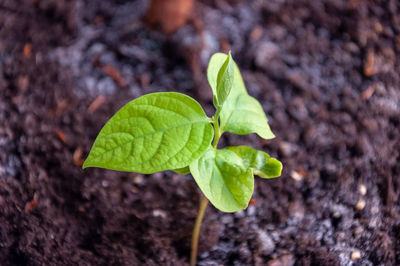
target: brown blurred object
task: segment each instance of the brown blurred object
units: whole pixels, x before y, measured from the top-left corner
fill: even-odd
[[[368,100],[373,95],[375,91],[375,87],[373,86],[369,86],[368,88],[364,90],[361,94],[361,99],[364,100]]]
[[[150,8],[149,9],[146,18],[147,23],[151,26],[159,25],[165,33],[171,33],[175,31],[179,28],[186,23],[193,6],[195,0],[151,0]]]
[[[25,207],[25,211],[29,213],[30,212],[35,208],[36,208],[39,202],[38,201],[38,196],[35,192],[33,198],[31,201],[30,201],[26,203]]]
[[[373,51],[372,50],[368,50],[366,56],[366,57],[364,61],[364,74],[368,77],[373,75],[377,73],[379,71],[375,68],[374,63],[375,65],[375,55]]]
[[[260,25],[256,25],[258,26],[255,26],[251,32],[249,37],[252,42],[256,42],[257,41],[262,37],[263,31],[262,27]]]
[[[26,212],[30,212],[38,205],[38,201],[37,200],[33,200],[29,202],[25,205],[25,210]]]
[[[106,102],[106,97],[103,95],[99,95],[90,105],[88,108],[88,113],[91,114],[95,112],[100,106]]]
[[[223,37],[221,37],[219,41],[220,41],[221,51],[227,53],[231,50],[231,47],[229,42],[227,38]]]
[[[16,82],[16,86],[19,90],[19,91],[23,93],[27,91],[29,84],[29,77],[25,75],[21,75],[17,77]]]
[[[250,198],[249,205],[258,205],[258,204],[257,200],[256,200],[252,198],[251,200]]]
[[[67,139],[64,133],[64,132],[59,129],[56,129],[56,133],[59,139],[64,143],[68,142],[67,141]]]
[[[82,149],[83,148],[80,147],[76,148],[76,149],[73,154],[73,162],[75,166],[79,166],[79,167],[83,165],[84,161],[84,159],[82,157]]]
[[[68,100],[64,99],[58,103],[57,104],[57,105],[50,110],[50,115],[55,115],[61,113],[67,108],[69,103],[68,104]]]
[[[26,43],[23,48],[23,54],[24,58],[28,59],[31,58],[32,52],[31,44],[27,43]]]
[[[114,67],[110,65],[106,65],[101,69],[108,75],[122,88],[126,88],[128,84],[119,71]]]

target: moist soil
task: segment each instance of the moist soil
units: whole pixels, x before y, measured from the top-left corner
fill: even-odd
[[[230,214],[220,212],[211,206],[207,209],[200,240],[198,265],[400,265],[400,2],[393,0],[342,0],[198,1],[188,24],[169,36],[147,27],[143,19],[148,1],[52,0],[0,0],[0,260],[2,265],[188,265],[191,233],[199,204],[200,192],[191,176],[181,176],[169,171],[150,175],[95,169],[81,170],[81,165],[102,125],[125,103],[143,94],[159,91],[176,91],[189,94],[201,103],[209,115],[213,113],[212,96],[204,74],[209,58],[214,52],[230,50],[242,71],[249,93],[261,101],[277,138],[265,141],[254,135],[244,136],[224,135],[221,145],[248,145],[266,151],[283,162],[284,168],[281,178],[266,180],[256,178],[253,200],[246,210]]]

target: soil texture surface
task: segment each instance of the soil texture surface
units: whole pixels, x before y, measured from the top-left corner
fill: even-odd
[[[209,115],[213,114],[212,95],[204,72],[212,53],[230,50],[242,72],[249,94],[260,99],[276,138],[265,142],[255,135],[239,136],[224,134],[220,145],[247,145],[260,149],[281,160],[284,166],[282,177],[269,180],[256,179],[253,199],[248,209],[232,214],[221,213],[211,206],[207,209],[200,239],[198,265],[400,265],[400,2],[396,0],[327,0],[321,1],[283,0],[198,0],[187,25],[168,35],[147,27],[143,19],[149,4],[147,0],[0,0],[0,265],[188,265],[191,234],[199,203],[200,192],[191,176],[182,176],[169,171],[150,175],[95,169],[81,170],[82,162],[86,157],[97,134],[106,121],[127,102],[144,94],[160,91],[175,91],[189,94],[201,103]]]

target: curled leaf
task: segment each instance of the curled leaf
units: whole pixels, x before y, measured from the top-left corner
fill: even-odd
[[[218,72],[217,79],[217,85],[216,89],[217,99],[217,107],[221,107],[224,103],[231,91],[234,79],[234,63],[230,51],[225,61],[221,67]]]
[[[282,167],[282,163],[276,159],[271,157],[266,153],[262,151],[257,150],[247,146],[233,146],[225,148],[233,152],[242,158],[244,165],[248,167],[253,169],[253,173],[263,178],[272,178],[281,176]]]

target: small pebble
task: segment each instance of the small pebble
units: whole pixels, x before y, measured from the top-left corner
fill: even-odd
[[[362,199],[360,200],[356,203],[355,207],[357,211],[360,211],[364,209],[366,205],[366,201]]]
[[[250,216],[254,216],[256,213],[256,207],[253,205],[252,205],[248,207],[247,210],[247,215]]]
[[[360,227],[357,227],[354,231],[354,235],[357,236],[362,234],[363,230],[363,228],[359,226]]]
[[[275,247],[274,241],[273,241],[271,237],[267,232],[260,230],[258,230],[257,233],[257,241],[259,252],[263,255],[269,255],[274,251]]]
[[[358,251],[353,251],[351,254],[351,260],[359,260],[361,257],[361,253]]]
[[[375,218],[371,219],[371,220],[368,225],[370,229],[371,228],[376,228],[378,225],[378,220]]]
[[[280,236],[278,232],[272,232],[271,235],[272,239],[276,242],[280,242]]]
[[[105,186],[105,188],[109,186],[109,182],[107,180],[103,180],[101,183],[104,188]]]
[[[291,178],[297,181],[301,181],[303,178],[303,176],[298,172],[293,170],[290,174]]]
[[[294,265],[295,261],[293,255],[289,254],[276,259],[271,260],[266,264],[269,266],[290,266]]]
[[[304,217],[305,211],[304,207],[300,202],[296,201],[295,201],[289,204],[289,213],[290,217],[298,221],[302,220]]]
[[[279,148],[283,155],[289,157],[293,155],[296,151],[296,146],[288,142],[285,142],[283,141],[279,144]]]
[[[359,190],[360,194],[364,196],[365,194],[366,196],[367,190],[367,189],[365,185],[364,184],[360,184],[359,186]]]
[[[143,180],[144,180],[142,175],[136,175],[133,179],[133,183],[137,185],[141,184],[142,182],[143,184]]]
[[[221,218],[221,222],[224,224],[229,224],[233,223],[233,216],[229,214],[225,215],[224,214]]]
[[[371,213],[374,214],[378,214],[380,211],[379,206],[373,206],[371,209]]]
[[[279,58],[280,56],[280,47],[274,43],[272,42],[264,42],[259,45],[258,50],[257,57],[255,58],[255,62],[257,66],[262,67],[267,67],[269,62],[273,59],[275,58]]]
[[[165,219],[167,216],[166,212],[162,210],[156,209],[152,211],[152,213],[154,217],[159,217]]]
[[[242,210],[235,212],[234,216],[236,216],[234,217],[241,219],[239,218],[244,218],[245,216],[245,214],[243,210]]]
[[[244,259],[250,257],[252,254],[249,249],[248,245],[245,242],[240,245],[239,250],[240,257]]]

